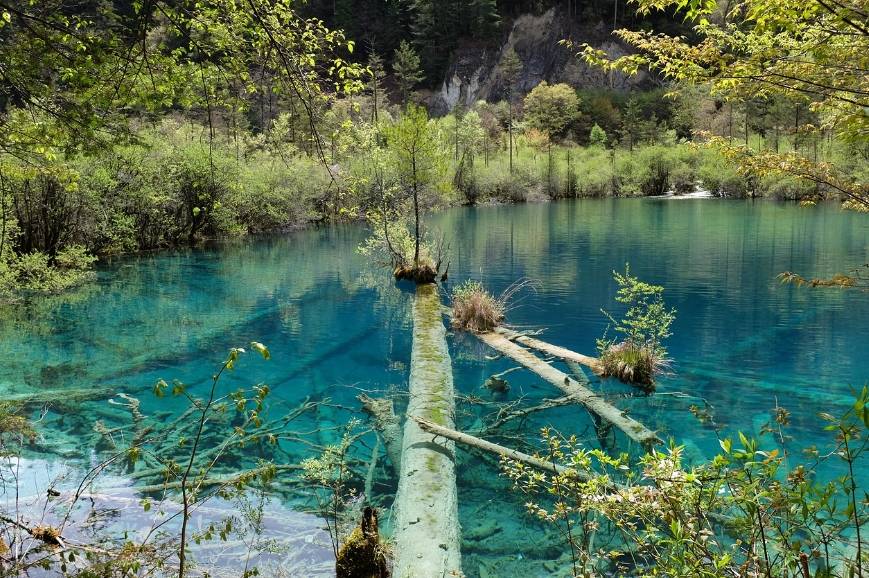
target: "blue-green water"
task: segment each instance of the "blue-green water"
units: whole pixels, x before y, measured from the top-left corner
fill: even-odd
[[[646,200],[597,200],[453,210],[429,217],[430,227],[444,232],[451,245],[450,285],[471,276],[498,293],[521,277],[537,281],[537,290],[521,292],[507,319],[520,327],[546,327],[546,340],[589,354],[606,326],[601,307],[616,311],[611,271],[629,263],[637,277],[666,286],[665,298],[679,311],[669,349],[674,360],[673,374],[662,379],[653,397],[613,398],[639,420],[684,444],[690,460],[713,454],[719,447],[712,425],[700,423],[687,408],[709,402],[715,421],[725,432],[759,432],[777,403],[791,412],[789,432],[800,446],[827,442],[817,412],[841,413],[848,405],[851,389],[869,381],[869,294],[782,286],[774,276],[789,269],[808,276],[828,276],[869,261],[869,218],[827,206],[810,209],[768,202]],[[97,282],[73,295],[42,299],[16,307],[0,324],[0,392],[19,393],[45,389],[109,387],[141,397],[144,411],[180,411],[182,401],[153,398],[148,392],[158,378],[183,380],[194,393],[202,394],[227,349],[256,340],[267,344],[273,355],[268,363],[246,358],[224,386],[230,388],[262,381],[272,386],[271,413],[296,405],[306,398],[330,399],[333,406],[304,419],[299,427],[322,428],[318,443],[334,442],[335,431],[360,406],[355,397],[361,390],[401,392],[406,386],[411,345],[409,292],[395,288],[385,272],[373,269],[354,250],[366,233],[359,227],[347,225],[187,251],[119,259],[100,268]],[[519,572],[549,576],[545,562],[559,556],[558,541],[522,514],[521,497],[511,498],[491,465],[462,453],[459,500],[464,532],[487,537],[465,542],[464,562],[469,576]],[[489,352],[472,337],[450,336],[456,387],[464,394],[493,400],[481,385],[492,373],[512,367],[508,360],[488,361]],[[90,454],[68,430],[69,416],[49,410],[41,425],[45,432],[67,428],[65,436],[46,436],[40,452],[87,464]],[[540,427],[550,424],[593,440],[590,419],[576,407],[540,412],[516,430],[532,441]],[[560,393],[525,371],[508,373],[511,389],[501,402],[520,399],[528,405]],[[460,400],[459,426],[466,430],[480,426],[493,408]],[[286,443],[287,459],[311,455],[307,445]],[[394,491],[387,468],[378,469],[378,492]],[[615,394],[628,389],[609,383],[595,385]],[[83,415],[100,402],[90,402],[80,408]]]

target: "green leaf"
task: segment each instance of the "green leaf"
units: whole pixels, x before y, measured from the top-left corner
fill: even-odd
[[[159,397],[163,397],[165,395],[165,391],[168,387],[168,383],[163,379],[159,379],[155,384],[154,388],[154,392],[155,396]]]
[[[252,348],[260,353],[265,360],[270,359],[270,353],[267,347],[263,344],[255,341],[250,344]]]

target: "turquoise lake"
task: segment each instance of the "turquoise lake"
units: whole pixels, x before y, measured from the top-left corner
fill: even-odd
[[[828,444],[818,412],[841,414],[851,401],[851,390],[869,383],[869,294],[835,289],[798,288],[780,284],[775,275],[793,270],[807,277],[827,277],[869,262],[869,218],[828,205],[807,209],[792,204],[706,199],[612,199],[455,209],[427,217],[429,229],[443,232],[450,244],[450,286],[472,277],[498,293],[520,278],[534,280],[537,290],[519,293],[506,322],[523,329],[545,328],[544,340],[590,355],[607,324],[601,308],[618,313],[612,271],[629,267],[641,279],[665,286],[665,300],[679,311],[668,346],[673,360],[672,373],[662,378],[652,396],[634,395],[622,384],[592,382],[635,418],[686,447],[687,460],[712,456],[720,448],[713,424],[700,422],[689,409],[692,405],[708,409],[722,435],[758,434],[777,405],[789,410],[794,447]],[[411,347],[410,288],[397,288],[386,271],[373,268],[355,249],[367,234],[360,226],[340,226],[212,245],[201,249],[119,258],[100,265],[96,281],[70,295],[37,299],[17,306],[0,321],[0,393],[15,395],[42,389],[65,390],[105,387],[139,397],[144,412],[180,412],[185,403],[175,398],[156,399],[150,392],[157,378],[182,380],[194,394],[203,395],[228,348],[259,340],[272,350],[269,362],[246,356],[222,387],[226,390],[263,381],[271,387],[270,412],[295,407],[306,398],[331,401],[324,409],[300,421],[299,429],[319,430],[317,444],[335,443],[341,427],[353,414],[367,424],[356,397],[362,391],[399,393],[406,390]],[[468,576],[556,576],[552,565],[563,553],[558,539],[524,514],[522,495],[512,495],[494,466],[460,450],[459,507],[465,534],[463,561]],[[496,400],[482,385],[491,374],[513,367],[470,336],[449,334],[456,388],[467,398],[458,400],[458,428],[472,430],[489,420],[493,401],[534,404],[561,393],[524,370],[509,373],[510,392]],[[98,399],[82,404],[77,417],[48,408],[40,424],[45,440],[29,456],[87,466],[94,457],[86,442],[91,409],[124,412]],[[568,406],[535,414],[509,430],[533,442],[544,425],[594,441],[592,422],[582,408]],[[389,499],[395,481],[383,464],[377,469],[375,490]],[[306,444],[288,442],[284,448],[287,462],[314,455]]]

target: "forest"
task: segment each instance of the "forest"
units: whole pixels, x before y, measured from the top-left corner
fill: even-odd
[[[869,302],[869,7],[864,0],[443,1],[439,0],[0,0],[0,352],[7,361],[0,374],[0,575],[53,576],[560,576],[859,577],[866,573],[867,466]]]

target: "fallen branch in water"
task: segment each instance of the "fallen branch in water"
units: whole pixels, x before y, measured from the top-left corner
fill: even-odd
[[[476,437],[465,433],[441,426],[423,418],[413,416],[412,418],[418,423],[423,430],[429,433],[449,439],[453,441],[502,456],[509,459],[525,463],[534,467],[561,475],[567,472],[567,468],[518,451]],[[576,474],[581,478],[586,477],[580,473]]]
[[[662,442],[655,433],[620,410],[563,372],[553,367],[526,349],[511,341],[500,332],[478,333],[478,338],[494,349],[516,361],[566,393],[568,397],[583,405],[589,410],[620,429],[629,437],[643,446],[647,447]]]
[[[597,358],[578,353],[573,351],[532,337],[528,334],[521,333],[502,327],[498,327],[492,331],[509,339],[530,348],[564,360],[584,365],[592,369],[595,373],[599,373],[602,369],[600,361]]]
[[[382,438],[388,456],[397,477],[401,467],[402,433],[399,418],[395,413],[392,400],[387,398],[373,398],[364,393],[357,396],[362,405],[364,411],[374,419],[374,427]]]

